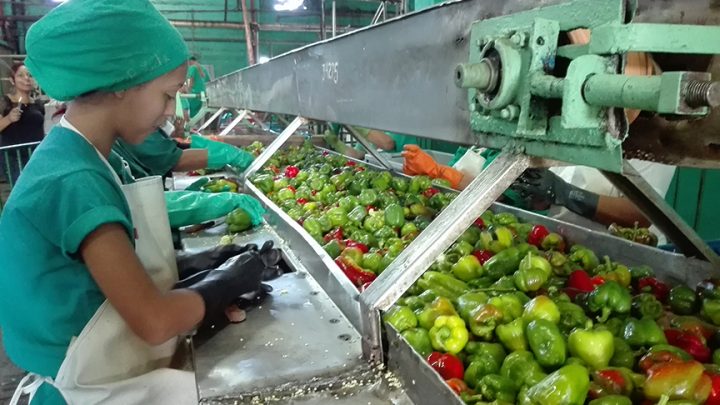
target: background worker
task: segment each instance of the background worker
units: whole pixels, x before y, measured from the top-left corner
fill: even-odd
[[[117,137],[131,144],[140,143],[175,111],[175,94],[185,79],[188,53],[184,40],[148,0],[74,0],[57,7],[31,27],[27,36],[27,65],[49,96],[69,103],[66,115],[36,150],[15,187],[0,218],[0,319],[5,350],[13,362],[30,373],[16,392],[35,394],[31,404],[149,404],[154,403],[197,404],[196,389],[193,373],[167,368],[179,334],[190,331],[202,322],[214,322],[240,294],[258,290],[264,271],[278,255],[271,246],[237,255],[184,289],[172,289],[178,277],[159,177],[125,185],[106,162]]]
[[[12,65],[12,83],[15,90],[10,94],[3,96],[0,102],[0,113],[2,117],[0,121],[0,147],[10,146],[41,141],[45,133],[44,129],[45,111],[43,103],[33,97],[32,93],[35,88],[35,82],[24,63],[19,62]],[[13,151],[7,154],[6,164],[9,168],[8,176],[12,183],[16,183],[22,167],[26,165],[29,159],[29,154],[27,150],[21,150],[19,156]],[[3,167],[3,172],[7,169]]]
[[[197,97],[189,99],[189,117],[192,118],[201,110],[202,106],[201,93],[206,92],[206,84],[210,79],[209,73],[198,61],[197,57],[193,55],[190,59],[187,75],[189,92],[198,96]]]

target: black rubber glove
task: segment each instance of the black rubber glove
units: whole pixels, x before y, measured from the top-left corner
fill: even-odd
[[[569,184],[548,169],[527,169],[510,188],[515,191],[524,199],[530,209],[537,210],[544,210],[549,208],[551,204],[562,206],[586,218],[593,219],[597,211],[599,195]]]
[[[227,245],[219,246],[196,253],[177,252],[176,256],[176,260],[178,271],[178,279],[183,281],[199,272],[218,267],[227,260],[232,257],[251,250],[257,250],[258,246],[254,244],[240,245]]]
[[[205,313],[203,324],[207,325],[222,317],[226,308],[235,301],[238,296],[259,290],[265,266],[257,251],[249,251],[229,259],[216,269],[210,270],[201,281],[188,286],[187,289],[194,291],[201,295],[205,304]]]

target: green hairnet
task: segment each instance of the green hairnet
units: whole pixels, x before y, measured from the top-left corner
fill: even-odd
[[[30,27],[26,40],[27,54],[26,65],[41,87],[51,97],[63,102],[96,90],[111,91],[121,91],[152,80],[177,68],[189,58],[189,52],[180,34],[157,10],[148,0],[70,0],[56,8]]]

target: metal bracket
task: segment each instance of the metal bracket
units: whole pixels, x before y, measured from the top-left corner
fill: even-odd
[[[645,180],[632,165],[625,160],[622,174],[602,171],[606,178],[618,188],[621,192],[635,203],[648,217],[686,256],[703,258],[716,266],[720,266],[720,259],[700,237],[665,201]]]
[[[263,166],[283,145],[298,129],[299,127],[307,122],[304,118],[298,116],[282,131],[272,143],[265,148],[265,149],[253,162],[245,171],[243,175],[244,178],[249,178]]]
[[[219,108],[213,115],[198,128],[197,131],[200,132],[206,129],[213,122],[221,116],[226,110],[228,109],[223,107],[224,108]]]
[[[459,194],[431,223],[360,296],[361,303],[368,308],[386,310],[414,283],[439,255],[453,243],[530,165],[532,159],[526,155],[517,155],[503,151],[498,157]],[[380,339],[379,334],[375,339]]]
[[[374,158],[387,170],[391,172],[395,172],[395,170],[387,159],[376,151],[376,149],[371,145],[370,141],[349,125],[343,125],[349,132],[367,151]]]
[[[228,126],[219,133],[218,136],[223,136],[227,135],[231,131],[247,116],[248,112],[247,110],[243,110],[239,112],[239,113]]]

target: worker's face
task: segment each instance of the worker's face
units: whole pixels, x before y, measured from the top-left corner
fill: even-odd
[[[20,66],[16,72],[13,77],[13,82],[15,87],[18,91],[29,92],[33,90],[34,86],[34,80],[25,66]]]
[[[143,142],[146,137],[164,124],[167,120],[175,115],[176,105],[176,93],[184,83],[187,71],[187,65],[182,66],[152,81],[128,90],[122,95],[122,100],[119,104],[118,119],[123,120],[119,124],[119,135],[122,139],[131,144],[138,144]]]

